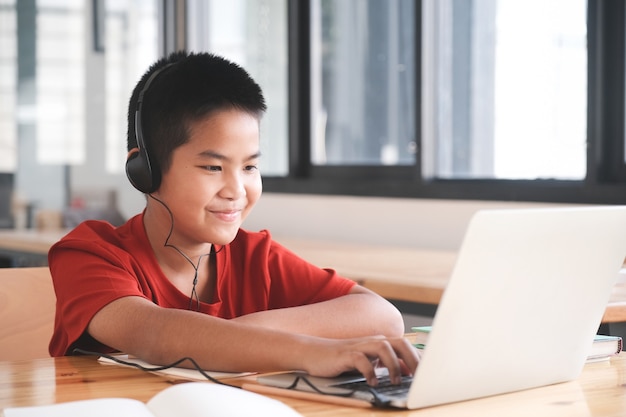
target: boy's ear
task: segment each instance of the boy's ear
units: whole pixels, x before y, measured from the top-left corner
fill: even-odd
[[[138,147],[134,147],[136,148],[132,148],[129,152],[128,150],[127,159],[127,161],[137,156],[136,154],[139,153],[139,149]]]

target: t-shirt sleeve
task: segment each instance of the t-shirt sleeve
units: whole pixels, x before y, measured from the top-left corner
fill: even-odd
[[[147,298],[142,292],[137,276],[127,262],[119,258],[119,254],[107,247],[86,239],[73,240],[67,238],[52,247],[49,254],[49,264],[57,299],[54,331],[49,347],[50,355],[57,356],[71,354],[74,347],[103,352],[112,350],[90,338],[86,332],[87,326],[95,314],[102,308],[116,299],[127,296],[139,296]]]
[[[303,259],[287,248],[272,240],[269,255],[268,267],[271,278],[270,295],[270,308],[276,308],[310,304],[328,300],[348,294],[356,283],[350,279],[340,276],[335,270],[314,265]]]

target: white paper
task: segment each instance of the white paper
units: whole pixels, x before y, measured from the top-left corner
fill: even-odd
[[[242,417],[264,416],[281,417],[302,417],[296,411],[279,401],[254,393],[237,388],[211,383],[192,382],[172,386],[156,395],[147,403],[148,408],[152,410],[154,417],[166,417],[183,416],[192,417],[215,416]]]
[[[109,417],[113,416],[118,417],[154,417],[144,403],[133,399],[117,398],[106,398],[104,399],[94,399],[40,406],[11,408],[4,409],[4,417]]]
[[[207,378],[198,371],[194,369],[191,369],[176,367],[171,368],[159,371],[149,371],[159,374],[177,377],[190,380],[203,381],[207,381]],[[223,379],[234,378],[254,374],[250,372],[240,373],[234,373],[211,371],[204,371],[210,376],[218,380]],[[154,368],[158,365],[151,364],[140,359],[134,358],[130,358],[126,355],[121,355],[117,357],[124,361],[142,366],[148,368]],[[100,357],[99,362],[107,364],[111,364],[123,366],[130,366],[115,362],[115,361],[104,357]]]

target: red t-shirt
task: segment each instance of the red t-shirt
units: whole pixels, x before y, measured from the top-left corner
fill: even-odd
[[[139,214],[117,229],[102,221],[87,221],[78,226],[49,250],[49,265],[57,298],[55,325],[49,348],[51,356],[69,355],[76,347],[91,351],[112,352],[111,348],[98,343],[85,332],[93,316],[108,303],[125,296],[141,296],[162,307],[185,309],[189,308],[190,296],[182,293],[163,275],[147,238],[143,224],[143,215]],[[337,275],[335,271],[313,266],[271,239],[269,231],[251,232],[240,229],[234,241],[223,247],[217,247],[216,261],[217,275],[216,291],[213,304],[200,303],[200,312],[227,319],[259,311],[309,304],[327,300],[347,294],[355,283]],[[190,267],[190,280],[194,278]]]

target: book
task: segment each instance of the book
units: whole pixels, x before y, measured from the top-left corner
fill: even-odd
[[[253,416],[298,417],[303,417],[293,409],[280,401],[255,393],[234,387],[204,382],[189,382],[171,386],[161,391],[145,403],[137,400],[126,398],[110,398],[92,399],[45,405],[26,407],[5,408],[4,413],[5,417],[129,417],[177,417],[181,416],[192,417],[218,416],[245,417]]]
[[[592,347],[587,359],[588,362],[606,359],[619,354],[623,348],[623,342],[622,338],[618,336],[602,335],[595,335]]]
[[[601,361],[617,355],[623,350],[623,341],[620,336],[602,335],[595,335],[589,354],[587,358],[587,362]],[[421,326],[419,327],[413,327],[411,331],[415,332],[411,335],[411,340],[414,346],[419,349],[424,349],[426,345],[429,334],[431,330],[431,326]]]

